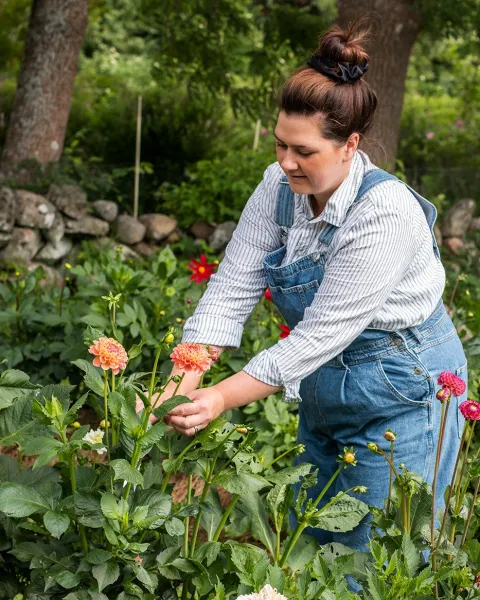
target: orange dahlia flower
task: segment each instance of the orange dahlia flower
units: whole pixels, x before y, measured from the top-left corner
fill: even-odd
[[[93,363],[94,366],[100,367],[104,370],[112,369],[113,372],[116,376],[120,370],[125,370],[128,356],[124,348],[119,342],[112,338],[103,337],[93,342],[88,351],[95,356]]]
[[[170,356],[172,361],[178,369],[187,372],[194,372],[198,374],[202,374],[209,369],[213,361],[213,357],[206,347],[197,343],[183,343],[176,346]]]

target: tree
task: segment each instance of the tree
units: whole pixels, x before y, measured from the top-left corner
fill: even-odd
[[[2,157],[2,171],[7,172],[15,165],[26,159],[36,159],[40,164],[44,165],[58,160],[62,154],[65,134],[70,108],[77,63],[85,32],[88,18],[88,0],[33,0],[20,73],[13,107]]]
[[[368,21],[371,27],[371,42],[367,48],[371,57],[371,67],[366,77],[377,94],[379,102],[373,127],[364,146],[374,162],[390,169],[394,168],[396,155],[408,64],[412,48],[420,33],[431,36],[436,39],[445,34],[458,34],[478,27],[479,0],[459,0],[453,4],[448,0],[338,0],[338,20],[341,25],[346,25],[354,20],[368,16]]]

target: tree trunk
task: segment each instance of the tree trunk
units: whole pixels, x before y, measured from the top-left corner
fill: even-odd
[[[371,39],[367,47],[371,59],[369,71],[365,77],[377,94],[378,104],[373,126],[362,146],[374,163],[390,170],[394,169],[397,148],[407,69],[412,47],[420,31],[420,22],[419,15],[412,6],[414,0],[338,0],[338,20],[340,25],[344,26],[360,17],[367,17],[366,23],[371,26]]]
[[[62,154],[65,134],[70,108],[78,57],[83,41],[88,18],[88,0],[33,0],[22,63],[2,158],[2,170],[6,172],[15,165],[26,159],[35,159],[43,165],[58,160]]]

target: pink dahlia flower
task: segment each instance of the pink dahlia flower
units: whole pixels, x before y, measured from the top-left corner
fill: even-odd
[[[440,375],[438,379],[438,383],[444,387],[448,388],[455,397],[461,396],[465,392],[466,388],[466,383],[459,377],[453,373],[448,371],[443,371]]]
[[[194,372],[198,374],[202,374],[209,369],[212,363],[212,355],[206,347],[197,343],[183,343],[176,346],[170,356],[172,361],[178,369],[187,372]]]
[[[116,376],[120,370],[125,370],[128,356],[124,348],[119,342],[112,338],[103,337],[93,342],[88,351],[88,352],[96,356],[93,361],[94,366],[100,367],[104,370],[112,369],[113,372]]]
[[[466,400],[459,405],[459,409],[464,417],[468,420],[479,421],[480,419],[480,403],[473,400]]]

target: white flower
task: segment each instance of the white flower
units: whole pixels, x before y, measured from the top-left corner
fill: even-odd
[[[100,429],[95,430],[91,429],[82,439],[88,443],[92,445],[97,444],[102,444],[104,435],[104,431]],[[104,447],[96,450],[98,454],[102,455],[108,450]]]
[[[237,600],[287,600],[287,598],[281,594],[278,593],[276,589],[267,584],[260,592],[247,595],[242,595],[237,598]]]

